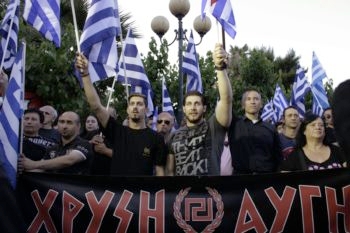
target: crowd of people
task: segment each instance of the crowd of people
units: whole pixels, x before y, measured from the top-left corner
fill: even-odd
[[[275,125],[261,120],[260,115],[263,104],[261,93],[254,89],[246,89],[242,95],[241,104],[244,114],[239,117],[232,107],[233,98],[232,89],[227,73],[227,54],[221,45],[217,44],[213,52],[213,59],[217,75],[218,99],[214,114],[207,119],[204,118],[207,106],[205,96],[197,91],[188,91],[183,99],[184,122],[181,126],[175,130],[175,118],[170,112],[162,112],[157,116],[156,131],[147,124],[148,105],[146,96],[139,93],[131,93],[128,97],[127,118],[122,124],[117,121],[115,109],[111,107],[107,108],[103,106],[90,78],[87,59],[83,54],[77,53],[75,67],[81,75],[85,94],[92,113],[82,123],[79,116],[75,111],[68,111],[59,115],[53,106],[48,105],[35,109],[28,109],[24,112],[23,123],[23,153],[19,156],[18,167],[19,172],[28,171],[39,171],[78,174],[135,176],[188,176],[258,174],[276,172],[329,169],[346,167],[350,157],[348,129],[350,125],[348,103],[344,100],[350,89],[350,80],[343,83],[335,89],[332,108],[325,109],[322,117],[307,112],[302,118],[294,106],[285,107],[280,123]],[[4,83],[6,78],[1,74]]]

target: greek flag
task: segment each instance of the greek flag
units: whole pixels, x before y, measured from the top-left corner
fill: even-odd
[[[209,7],[212,14],[219,22],[227,34],[233,38],[234,39],[236,35],[236,25],[234,16],[230,0],[202,0],[202,6],[201,10],[202,14],[202,18],[204,18],[205,14],[209,9],[208,10]]]
[[[164,76],[162,79],[162,111],[164,111],[168,112],[172,115],[174,116],[174,112],[172,102],[171,100],[166,86],[165,83]]]
[[[19,20],[19,0],[10,0],[8,5],[7,10],[3,19],[0,26],[0,33],[1,39],[0,56],[1,62],[0,69],[4,68],[6,70],[10,70],[13,65],[17,51],[18,38]]]
[[[25,0],[25,5],[23,15],[23,19],[29,24],[39,31],[41,35],[50,41],[54,43],[56,47],[60,47],[61,42],[60,19],[60,0]]]
[[[284,95],[282,91],[282,90],[278,84],[276,84],[276,87],[273,99],[273,103],[274,107],[277,117],[277,121],[279,121],[281,118],[283,114],[284,109],[289,106],[285,96]]]
[[[310,90],[310,85],[307,80],[307,78],[305,75],[305,70],[298,64],[297,66],[296,75],[294,80],[290,104],[291,105],[297,108],[298,112],[301,117],[304,117],[305,113],[305,103],[304,105],[305,96]]]
[[[324,109],[322,107],[318,99],[314,93],[314,91],[316,91],[314,87],[312,87],[313,100],[312,107],[312,113],[313,113],[321,117],[322,117]]]
[[[273,103],[271,99],[270,101],[267,102],[263,108],[262,115],[261,113],[261,118],[263,121],[270,122],[274,124],[277,122],[277,116],[273,107]]]
[[[92,82],[94,82],[117,75],[118,68],[118,56],[116,38],[120,32],[120,22],[117,1],[105,0],[95,1],[97,0],[90,0],[88,3],[89,9],[82,34],[80,40],[80,44],[81,52],[89,59],[89,72]]]
[[[186,91],[187,92],[193,90],[200,91],[198,92],[203,93],[203,90],[201,76],[198,63],[197,55],[194,42],[192,30],[191,29],[190,39],[189,37],[187,49],[184,56],[183,60],[182,71],[185,74],[187,74]]]
[[[2,166],[6,172],[10,181],[11,185],[15,188],[16,184],[17,162],[19,153],[20,132],[19,134],[20,126],[20,121],[22,117],[23,113],[23,101],[24,79],[25,45],[22,45],[19,49],[15,59],[15,62],[13,66],[9,81],[9,84],[7,89],[2,107],[0,111],[0,166]]]
[[[326,73],[318,59],[315,53],[316,52],[313,52],[312,65],[312,91],[314,98],[316,98],[319,105],[324,109],[328,108],[330,106],[328,100],[327,94],[323,85],[323,79],[327,77]]]
[[[129,28],[125,41],[123,45],[122,52],[119,61],[119,71],[117,77],[117,82],[124,84],[129,84],[131,87],[131,92],[136,92],[141,93],[147,96],[149,113],[146,115],[151,115],[154,110],[152,98],[153,94],[152,88],[148,78],[145,71],[144,67],[135,42],[134,36]]]

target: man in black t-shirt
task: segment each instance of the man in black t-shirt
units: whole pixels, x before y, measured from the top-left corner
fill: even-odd
[[[69,111],[70,112],[65,112],[58,118],[58,130],[61,136],[61,140],[59,144],[49,149],[42,160],[34,161],[22,154],[19,159],[18,164],[19,171],[25,170],[26,171],[48,171],[60,173],[81,174],[87,174],[89,169],[92,155],[92,148],[88,141],[80,138],[79,136],[80,128],[80,119],[77,113]]]
[[[111,169],[111,175],[117,175],[140,176],[150,176],[154,174],[158,176],[163,176],[166,156],[165,151],[166,151],[163,137],[158,133],[147,127],[146,123],[147,103],[146,96],[138,93],[129,94],[127,110],[129,122],[127,127],[116,122],[110,115],[105,107],[101,104],[100,99],[91,81],[88,71],[88,61],[83,54],[77,54],[75,67],[80,73],[82,78],[84,89],[89,105],[94,112],[102,126],[102,130],[107,140],[111,143],[113,150]]]
[[[39,129],[41,128],[44,118],[42,112],[35,108],[25,110],[23,118],[23,154],[29,158],[33,160],[41,160],[45,154],[47,149],[55,145],[55,142],[45,137],[39,135]]]

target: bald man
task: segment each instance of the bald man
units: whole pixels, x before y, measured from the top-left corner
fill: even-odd
[[[44,171],[60,173],[77,174],[85,174],[89,173],[90,161],[92,158],[92,148],[89,142],[79,137],[80,128],[81,126],[79,114],[71,111],[62,113],[58,120],[58,130],[61,136],[61,139],[58,145],[49,149],[43,160],[35,161],[29,159],[22,154],[19,160],[19,171]]]
[[[54,128],[53,125],[57,117],[57,112],[55,108],[49,105],[41,106],[39,110],[43,113],[44,117],[44,120],[42,126],[39,131],[39,135],[48,138],[57,143],[58,143],[60,139],[60,135],[57,129]]]
[[[156,128],[158,133],[160,133],[164,138],[166,143],[168,140],[168,138],[174,126],[174,116],[169,113],[164,111],[165,112],[162,112],[158,115]]]

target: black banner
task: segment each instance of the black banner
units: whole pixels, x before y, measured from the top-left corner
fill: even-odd
[[[135,177],[58,175],[43,173],[25,173],[19,178],[18,185],[19,201],[27,223],[27,232],[104,232],[155,232],[159,233],[190,232],[302,232],[350,232],[350,169],[335,169],[312,172],[299,172],[276,174],[206,177]]]

